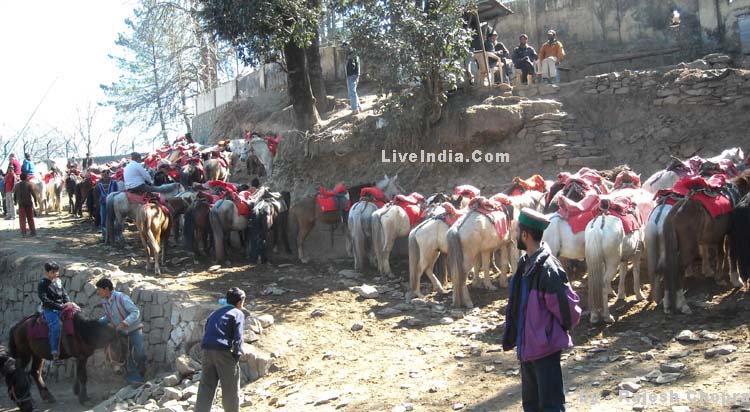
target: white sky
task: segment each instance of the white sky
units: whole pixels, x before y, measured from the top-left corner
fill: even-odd
[[[124,20],[130,16],[135,5],[134,0],[75,0],[71,1],[49,0],[26,1],[22,0],[0,0],[0,51],[2,56],[0,66],[0,136],[10,140],[20,131],[51,84],[57,79],[32,120],[31,127],[33,132],[44,133],[55,127],[71,135],[76,121],[75,107],[85,108],[89,101],[96,103],[104,99],[99,84],[109,84],[117,79],[117,71],[108,54],[119,53],[114,43],[119,32],[125,32]],[[113,110],[101,107],[97,116],[100,129],[106,133],[111,129]],[[98,146],[93,151],[93,155],[109,155],[109,143],[112,139],[112,134],[105,134]],[[131,136],[121,136],[121,140],[131,141]],[[15,152],[20,153],[20,145]]]

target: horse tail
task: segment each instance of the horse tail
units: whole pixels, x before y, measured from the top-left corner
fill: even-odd
[[[108,195],[105,200],[106,216],[106,224],[107,243],[112,244],[116,235],[114,231],[115,229],[114,202],[114,196]]]
[[[23,320],[16,324],[11,327],[9,331],[9,336],[8,349],[10,356],[16,359],[19,357],[18,348],[15,341],[15,333],[18,328],[23,322]]]
[[[191,205],[184,214],[184,220],[183,235],[184,247],[189,250],[191,250],[193,246],[194,238],[194,221],[195,207]]]
[[[464,271],[464,253],[458,226],[454,226],[448,230],[447,235],[448,257],[447,255],[449,273],[451,274],[453,291],[454,306],[459,306],[463,303],[461,297],[466,286],[466,277],[467,275]]]
[[[598,310],[602,310],[608,302],[603,301],[605,293],[609,294],[608,285],[604,285],[606,266],[605,247],[603,243],[604,239],[604,229],[599,221],[600,219],[605,220],[605,216],[599,215],[592,221],[587,226],[585,230],[585,254],[588,271],[588,284],[589,310],[593,314]]]
[[[153,231],[154,221],[161,213],[160,207],[156,205],[147,204],[143,206],[143,213],[145,217],[144,227],[141,229],[146,231],[145,234],[153,253],[155,261],[156,263],[158,260],[158,255],[160,247],[160,239],[157,239]]]
[[[421,256],[419,243],[416,235],[421,226],[419,226],[412,230],[408,237],[409,265],[409,272],[410,290],[414,292],[419,292],[416,288],[418,281],[422,274],[419,270],[420,266]]]
[[[355,258],[355,271],[361,271],[364,265],[365,251],[365,243],[366,241],[362,223],[363,215],[366,210],[366,207],[359,207],[363,204],[357,203],[352,208],[349,215],[350,228],[350,246],[352,249],[352,253]],[[355,214],[355,206],[360,211]]]
[[[219,214],[219,210],[224,201],[223,199],[217,202],[211,209],[209,213],[209,221],[213,240],[215,259],[219,264],[223,264],[224,260],[224,236],[222,223]]]
[[[674,221],[672,212],[678,210],[673,207],[673,210],[669,213],[665,219],[663,228],[664,234],[664,249],[665,253],[664,260],[665,265],[664,270],[665,274],[666,292],[665,296],[669,298],[664,303],[664,308],[665,312],[669,310],[671,306],[677,312],[676,292],[678,284],[680,254],[676,228]]]

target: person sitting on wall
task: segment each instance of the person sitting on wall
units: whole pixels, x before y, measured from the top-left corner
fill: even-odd
[[[558,67],[565,55],[565,52],[562,43],[556,39],[556,34],[555,30],[549,30],[547,34],[548,40],[541,48],[539,54],[539,58],[541,65],[542,82],[551,83],[559,83],[560,81]]]
[[[522,70],[521,83],[524,84],[528,84],[528,74],[535,75],[534,63],[537,59],[537,55],[534,49],[527,44],[528,40],[527,34],[523,34],[519,37],[520,45],[514,49],[512,57],[515,68]]]

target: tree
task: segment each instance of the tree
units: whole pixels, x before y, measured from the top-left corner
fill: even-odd
[[[385,89],[406,88],[385,107],[395,119],[400,119],[397,123],[421,135],[440,119],[443,105],[447,100],[447,91],[453,88],[463,75],[462,63],[470,53],[468,46],[471,38],[469,30],[464,27],[463,15],[467,10],[460,0],[418,1],[342,0],[337,7],[346,15],[346,26],[358,28],[352,31],[352,44],[366,61],[371,62],[379,69],[375,78]]]
[[[287,73],[289,97],[294,109],[298,128],[304,130],[310,129],[317,125],[320,120],[316,104],[316,98],[324,100],[325,96],[314,96],[311,84],[310,67],[315,65],[315,53],[306,54],[306,48],[311,46],[317,35],[318,18],[320,10],[318,1],[280,0],[271,1],[259,0],[200,0],[203,8],[200,13],[209,28],[217,33],[219,37],[229,42],[238,49],[239,57],[248,65],[271,62],[278,62]]]
[[[89,101],[85,108],[77,107],[76,110],[76,116],[77,116],[74,135],[75,135],[77,140],[85,143],[86,153],[92,154],[92,145],[97,145],[102,136],[102,132],[97,127],[96,122],[98,106]]]

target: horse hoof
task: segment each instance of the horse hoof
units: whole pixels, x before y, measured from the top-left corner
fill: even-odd
[[[642,293],[639,292],[635,294],[636,301],[640,301],[638,302],[645,300],[645,298]]]
[[[608,315],[608,316],[604,318],[604,322],[608,324],[612,324],[615,323],[615,320],[613,316],[612,315]]]

